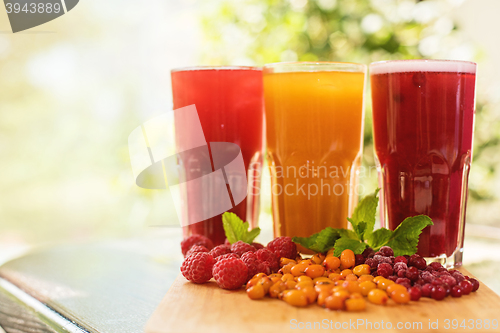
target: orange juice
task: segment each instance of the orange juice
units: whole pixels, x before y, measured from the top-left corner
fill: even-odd
[[[327,227],[344,228],[348,225],[346,218],[351,214],[357,202],[357,193],[361,192],[358,186],[358,173],[361,160],[363,141],[363,97],[366,67],[359,64],[333,63],[283,63],[266,65],[264,69],[264,91],[267,133],[267,154],[271,174],[273,215],[275,236],[294,236],[307,237]]]

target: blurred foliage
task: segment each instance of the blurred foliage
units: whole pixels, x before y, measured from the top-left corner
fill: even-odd
[[[262,65],[266,63],[285,61],[333,61],[366,63],[383,60],[429,58],[439,58],[465,60],[474,60],[479,53],[476,48],[468,43],[449,13],[461,1],[449,0],[297,0],[282,1],[276,0],[222,0],[203,9],[202,24],[205,40],[203,62],[211,65],[234,64]],[[497,198],[491,181],[498,175],[497,169],[500,159],[494,152],[500,144],[500,125],[491,125],[495,114],[482,95],[478,94],[474,162],[477,182],[470,181],[471,201]],[[372,144],[371,104],[367,99],[365,134],[364,165],[375,165]],[[375,174],[366,180],[368,187],[377,187]]]

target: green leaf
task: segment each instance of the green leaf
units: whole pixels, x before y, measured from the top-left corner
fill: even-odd
[[[231,244],[232,244],[240,240],[247,243],[251,244],[256,237],[260,234],[260,228],[255,228],[249,231],[249,222],[243,222],[235,213],[225,212],[222,216],[223,227],[225,232],[226,237]]]
[[[338,229],[334,229],[329,226],[318,233],[314,234],[309,237],[293,237],[292,241],[306,248],[316,252],[322,253],[327,251],[333,247],[336,240],[340,237]]]
[[[358,240],[347,238],[340,238],[335,242],[334,246],[335,250],[334,251],[334,255],[338,257],[345,249],[349,249],[353,251],[355,255],[356,254],[360,254],[364,251],[367,246],[367,244]]]
[[[387,244],[393,233],[394,232],[390,230],[385,228],[381,228],[376,230],[371,234],[367,240],[369,246],[373,248],[377,252],[383,245]]]
[[[367,239],[373,231],[375,223],[376,215],[376,211],[378,204],[378,194],[381,189],[377,189],[374,193],[366,196],[359,202],[354,211],[352,216],[349,220],[353,226],[355,231],[360,222],[365,222],[366,224],[364,235],[362,238]]]
[[[411,255],[417,252],[417,247],[420,234],[424,228],[433,224],[432,219],[425,215],[416,216],[407,218],[395,229],[391,237],[385,245],[390,246],[394,251],[394,256]]]
[[[355,226],[353,225],[354,232],[358,236],[356,237],[362,241],[364,241],[364,235],[366,231],[367,225],[367,223],[363,221],[361,222],[360,222]]]
[[[360,240],[358,236],[353,230],[345,229],[338,229],[339,234],[341,238],[345,238],[357,240],[359,241]]]

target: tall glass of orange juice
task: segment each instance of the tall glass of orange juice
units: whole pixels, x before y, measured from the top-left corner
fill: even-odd
[[[361,64],[322,62],[272,63],[264,67],[263,76],[267,134],[267,156],[271,174],[273,215],[275,236],[292,236],[307,237],[327,227],[344,228],[347,224],[346,218],[351,214],[357,202],[359,168],[361,161],[363,142],[363,125],[364,115],[363,98],[365,82],[366,66]]]

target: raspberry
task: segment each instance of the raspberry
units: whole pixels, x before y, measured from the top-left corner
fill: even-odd
[[[255,252],[255,248],[251,245],[242,241],[238,241],[231,245],[231,250],[232,252],[237,254],[241,257],[243,254],[244,253],[249,251],[254,252]]]
[[[215,258],[225,254],[231,253],[231,251],[230,246],[224,245],[226,244],[222,244],[215,247],[211,250],[210,249],[210,254]]]
[[[221,261],[219,260],[230,258],[234,258],[239,259],[240,257],[240,256],[234,253],[229,253],[221,255],[216,258],[215,259],[216,262]]]
[[[263,262],[258,259],[257,255],[253,252],[247,252],[242,255],[241,260],[244,262],[248,269],[248,273],[247,280],[251,279],[255,274],[260,273],[265,273],[266,275],[270,274],[270,270],[268,266]]]
[[[264,248],[257,251],[256,250],[256,254],[259,260],[265,263],[273,273],[278,271],[280,267],[279,258],[272,252]]]
[[[194,253],[201,252],[209,252],[209,251],[205,246],[201,245],[195,245],[190,248],[190,250],[186,253],[186,257]]]
[[[284,257],[290,259],[295,259],[297,255],[297,249],[296,244],[292,242],[291,238],[286,236],[282,236],[275,239],[268,243],[267,249],[275,254],[279,258]]]
[[[238,289],[245,283],[248,276],[248,269],[244,262],[240,259],[232,258],[226,258],[218,261],[213,267],[213,276],[217,283],[220,288],[227,289]]]
[[[257,250],[264,248],[264,245],[260,244],[262,243],[253,242],[251,245]]]
[[[380,265],[379,263],[377,270],[377,274],[386,278],[389,276],[393,274],[393,269],[390,264],[386,263],[381,263]]]
[[[204,283],[208,281],[212,278],[212,269],[214,265],[215,261],[213,257],[209,253],[205,252],[196,252],[186,258],[183,263],[181,267],[181,271],[184,277],[188,280],[195,283]]]
[[[189,250],[193,245],[201,245],[205,246],[208,250],[212,249],[214,246],[211,240],[206,237],[202,235],[196,234],[194,234],[184,239],[181,243],[182,254],[185,256]]]
[[[365,264],[369,265],[372,270],[376,269],[379,263],[379,261],[373,258],[368,258],[365,262]]]
[[[387,246],[382,246],[379,251],[383,256],[388,257],[394,256],[394,253],[391,247]]]

